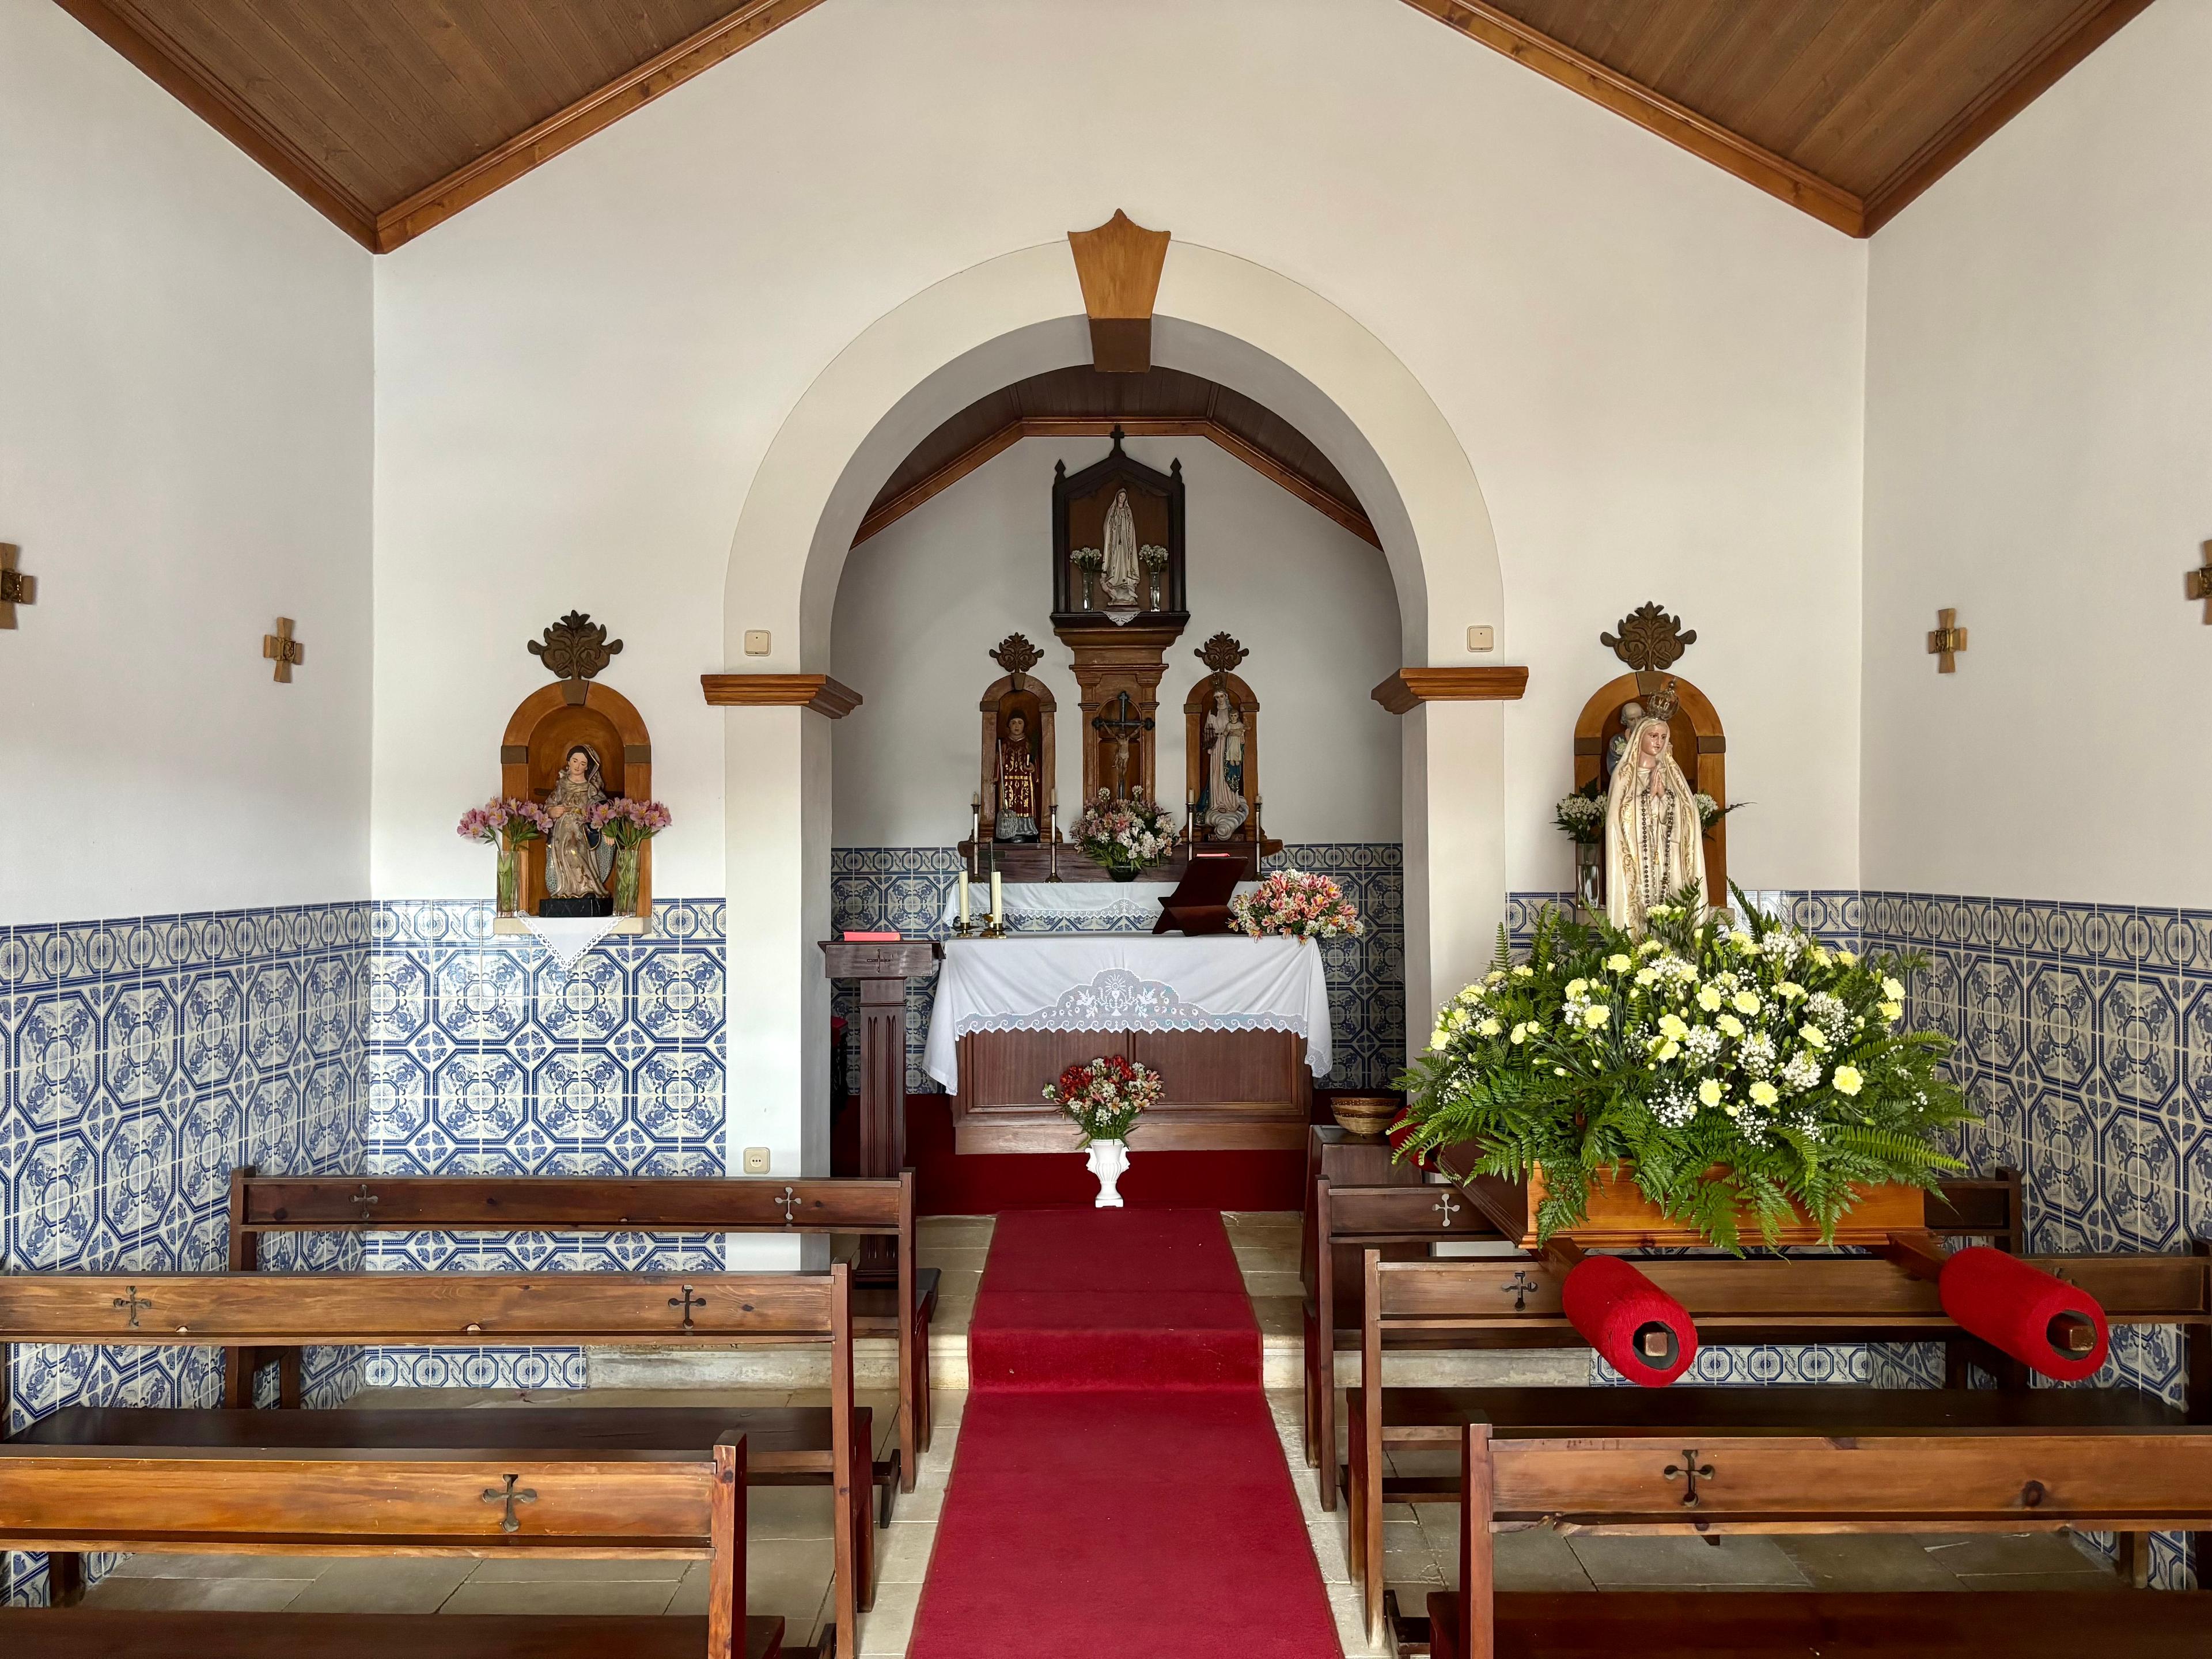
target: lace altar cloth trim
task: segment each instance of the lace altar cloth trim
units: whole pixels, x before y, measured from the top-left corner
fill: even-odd
[[[1289,1030],[1306,1038],[1308,1066],[1317,1078],[1328,1075],[1333,1048],[1326,978],[1317,945],[1286,939],[1046,934],[1020,939],[948,942],[931,1022],[924,1066],[944,1087],[958,1090],[957,1040],[977,1032],[1017,1030]]]

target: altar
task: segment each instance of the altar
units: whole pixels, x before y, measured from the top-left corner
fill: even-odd
[[[1080,1136],[1042,1092],[1068,1065],[1115,1053],[1158,1071],[1167,1095],[1132,1131],[1132,1150],[1292,1150],[1304,1146],[1315,1079],[1329,1074],[1333,1047],[1327,983],[1318,945],[1288,938],[1183,937],[1115,933],[1042,934],[946,942],[925,1054],[924,1068],[951,1095],[956,1148],[960,1154],[1077,1151]]]

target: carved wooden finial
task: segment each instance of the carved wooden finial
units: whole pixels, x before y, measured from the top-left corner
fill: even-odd
[[[292,667],[304,664],[304,644],[294,637],[295,620],[281,617],[276,619],[276,633],[264,635],[263,657],[275,663],[272,678],[275,683],[289,684],[293,681]]]
[[[1194,654],[1210,670],[1217,682],[1237,666],[1250,653],[1232,636],[1224,630],[1209,638]]]
[[[596,677],[623,647],[623,641],[607,641],[605,626],[592,623],[588,614],[573,611],[544,630],[542,641],[528,641],[527,647],[558,680],[587,681]]]
[[[0,544],[0,629],[12,629],[17,627],[15,607],[19,605],[35,604],[37,586],[36,577],[22,573],[18,568],[20,548],[14,544]]]
[[[1601,643],[1611,648],[1621,661],[1637,673],[1662,671],[1679,660],[1698,637],[1696,630],[1682,631],[1680,617],[1666,613],[1656,602],[1646,602],[1616,623],[1618,633],[1601,633]]]
[[[1009,635],[988,654],[1012,677],[1015,690],[1020,690],[1022,676],[1042,660],[1042,652],[1018,631]]]

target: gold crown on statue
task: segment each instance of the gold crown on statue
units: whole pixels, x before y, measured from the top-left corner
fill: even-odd
[[[1643,701],[1647,717],[1670,722],[1679,704],[1676,682],[1670,678],[1662,689]]]

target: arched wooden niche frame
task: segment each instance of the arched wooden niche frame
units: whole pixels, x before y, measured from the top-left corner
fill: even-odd
[[[507,722],[500,751],[502,795],[545,802],[571,745],[588,742],[600,755],[603,785],[608,796],[646,799],[652,796],[652,750],[649,734],[637,710],[621,693],[595,681],[565,679],[541,688],[519,703]],[[544,841],[526,842],[522,850],[520,898],[523,909],[535,915],[544,897]],[[615,932],[641,933],[652,912],[652,839],[640,848],[637,908],[635,915],[617,918]],[[505,931],[523,931],[520,922],[509,921]]]
[[[1032,673],[1010,673],[992,683],[978,702],[981,721],[980,799],[981,805],[980,840],[987,844],[994,841],[997,809],[997,752],[999,724],[1002,714],[1024,714],[1036,732],[1041,798],[1038,803],[1039,843],[1052,839],[1050,805],[1056,787],[1055,720],[1056,702],[1050,691]]]
[[[1250,811],[1253,802],[1264,802],[1260,785],[1259,701],[1248,684],[1234,673],[1206,674],[1196,681],[1184,705],[1187,803],[1194,803],[1205,786],[1206,762],[1204,725],[1217,689],[1226,690],[1231,707],[1240,712],[1246,724],[1243,782],[1249,817],[1231,842],[1252,840],[1255,820]],[[1201,825],[1195,833],[1201,842],[1211,838]]]
[[[1631,702],[1645,702],[1672,682],[1678,702],[1671,723],[1674,755],[1692,790],[1710,796],[1723,809],[1729,805],[1725,787],[1725,737],[1718,715],[1709,698],[1690,681],[1669,672],[1642,672],[1623,675],[1602,685],[1585,703],[1574,729],[1574,780],[1578,791],[1601,777],[1607,747],[1622,731],[1621,710]],[[1729,900],[1727,870],[1727,819],[1723,817],[1705,836],[1708,904],[1724,907]]]

